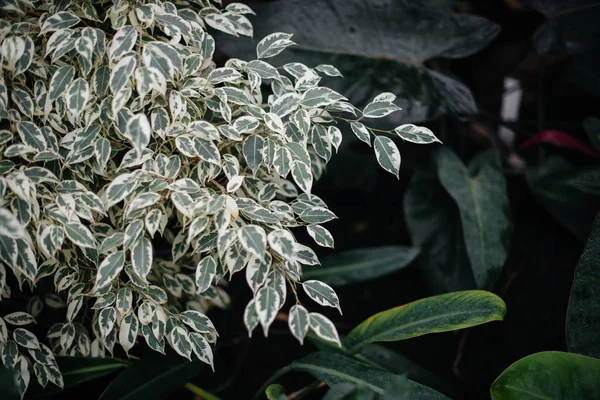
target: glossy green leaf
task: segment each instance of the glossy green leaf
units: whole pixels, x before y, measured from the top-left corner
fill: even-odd
[[[577,400],[588,400],[597,399],[600,392],[600,360],[593,358],[579,355],[560,352],[541,352],[523,358],[510,365],[495,381],[492,385],[490,391],[493,400],[523,400],[546,399]]]
[[[600,280],[600,271],[598,267],[600,260],[600,213],[595,218],[593,230],[585,249],[578,263],[571,292],[567,314],[566,324],[568,348],[572,352],[594,357],[600,358],[600,339],[598,335],[600,331],[600,288],[597,284]]]
[[[351,353],[358,352],[368,344],[372,342],[405,340],[422,335],[456,330],[474,326],[489,322],[503,319],[506,309],[504,301],[496,295],[485,291],[474,290],[444,294],[426,298],[378,313],[370,317],[352,330],[345,339],[344,346]]]
[[[443,148],[438,154],[437,162],[439,179],[446,190],[455,201],[459,209],[466,248],[471,264],[471,268],[478,288],[491,290],[494,286],[503,267],[507,254],[508,243],[512,229],[508,209],[509,204],[506,189],[506,182],[500,167],[500,162],[497,155],[491,152],[481,153],[472,161],[468,168],[464,166],[458,157],[448,149]]]
[[[398,375],[391,374],[345,356],[339,354],[326,352],[317,352],[311,354],[304,358],[294,362],[289,366],[293,370],[304,371],[331,386],[340,383],[349,382],[364,386],[379,394],[383,394],[385,389],[393,380],[397,379]],[[449,398],[432,389],[415,382],[409,381],[409,386],[413,393],[415,399],[440,400]]]
[[[403,268],[413,262],[419,253],[418,248],[414,248],[402,246],[387,246],[383,247],[358,249],[341,252],[322,259],[322,268],[304,268],[303,273],[304,279],[316,279],[334,286],[342,286],[377,278],[394,272]]]
[[[157,353],[153,353],[149,356],[144,358],[117,376],[108,386],[101,395],[100,400],[147,400],[168,398],[169,394],[185,385],[189,381],[204,370],[203,363],[199,361],[189,361],[177,355],[169,355],[165,356]]]

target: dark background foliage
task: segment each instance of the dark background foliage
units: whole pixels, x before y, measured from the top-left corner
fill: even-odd
[[[380,91],[393,91],[404,109],[395,120],[380,122],[388,127],[412,121],[430,127],[445,145],[398,143],[403,157],[399,181],[378,167],[371,151],[345,131],[345,144],[314,189],[340,218],[328,224],[336,240],[336,249],[318,254],[324,257],[351,249],[398,245],[421,247],[416,261],[389,275],[336,288],[345,314],[328,313],[343,335],[371,314],[434,294],[481,287],[499,294],[508,304],[505,320],[458,332],[424,336],[386,346],[407,358],[396,364],[399,371],[415,374],[414,362],[435,375],[425,377],[456,399],[488,399],[491,382],[511,363],[530,354],[547,350],[567,351],[565,320],[575,268],[589,235],[600,197],[600,106],[600,24],[600,2],[589,0],[460,0],[431,0],[416,2],[400,0],[285,0],[277,1],[247,1],[259,15],[253,18],[256,40],[273,31],[294,32],[299,46],[277,61],[297,60],[312,65],[331,62],[347,77],[330,84],[358,105],[367,103]],[[310,343],[301,348],[288,332],[284,321],[275,321],[269,339],[258,334],[248,340],[241,316],[250,295],[242,276],[231,281],[232,309],[216,312],[213,319],[221,335],[215,356],[216,373],[198,367],[193,383],[225,399],[247,399],[278,369],[314,349]],[[477,187],[482,196],[488,268],[482,279],[468,235],[474,229],[469,200],[460,189]],[[217,42],[221,63],[229,56],[245,56],[252,43],[218,37]],[[115,377],[116,373],[70,389],[66,393],[98,397]],[[508,120],[501,114],[503,98],[521,91],[518,119]],[[293,374],[280,380],[289,394],[312,383],[309,375]],[[461,167],[453,153],[469,167],[471,175]],[[318,399],[326,392],[322,388],[312,393]],[[188,391],[180,390],[181,399],[190,396]],[[510,88],[505,85],[506,78],[513,78]],[[459,179],[449,173],[457,167]]]

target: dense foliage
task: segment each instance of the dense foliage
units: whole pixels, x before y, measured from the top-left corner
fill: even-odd
[[[600,119],[588,118],[600,108],[595,78],[598,0],[497,0],[490,2],[442,0],[246,0],[242,3],[225,0],[0,0],[0,377],[0,397],[9,399],[78,396],[115,400],[177,397],[299,399],[505,399],[540,398],[591,399],[600,397],[599,298],[596,268],[600,259],[600,186]],[[563,101],[587,96],[585,102]]]
[[[265,335],[286,300],[288,284],[297,302],[289,309],[291,333],[302,343],[309,329],[322,338],[339,344],[336,328],[325,315],[307,310],[296,295],[300,287],[315,303],[342,309],[333,288],[318,280],[301,281],[301,266],[320,264],[312,249],[297,242],[289,228],[304,227],[319,246],[333,247],[333,237],[321,224],[336,218],[319,197],[311,194],[311,186],[343,139],[336,122],[348,123],[359,138],[373,147],[381,167],[398,176],[400,153],[389,136],[377,134],[361,122],[365,118],[380,118],[400,109],[394,104],[395,94],[383,93],[360,111],[334,90],[319,85],[322,75],[341,76],[334,66],[322,64],[313,68],[300,63],[288,63],[277,69],[266,61],[294,44],[289,33],[272,33],[258,42],[254,61],[231,59],[218,69],[212,59],[216,43],[207,30],[218,30],[234,36],[252,36],[253,28],[246,15],[254,13],[248,6],[235,2],[220,10],[206,1],[175,3],[164,2],[66,3],[17,1],[4,7],[10,13],[0,20],[3,80],[0,84],[0,117],[9,125],[1,133],[2,153],[0,246],[3,297],[10,297],[4,265],[8,266],[22,286],[33,287],[50,278],[56,290],[54,305],[67,307],[66,320],[54,324],[47,333],[49,348],[26,328],[42,312],[39,306],[5,315],[1,321],[2,362],[6,368],[13,369],[20,393],[26,392],[31,368],[42,387],[51,382],[62,387],[63,381],[53,354],[100,357],[112,352],[117,342],[128,353],[141,335],[149,347],[163,354],[166,342],[180,355],[214,364],[210,343],[216,343],[218,332],[205,313],[209,306],[229,303],[222,282],[243,269],[254,298],[248,304],[243,318],[250,335],[260,322]],[[405,124],[395,129],[400,137],[420,143],[437,141],[428,129]],[[155,257],[155,235],[172,245],[171,257]],[[263,93],[262,82],[270,82],[272,93]]]

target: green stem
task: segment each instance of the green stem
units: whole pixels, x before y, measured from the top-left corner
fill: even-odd
[[[194,394],[199,396],[205,400],[220,400],[218,397],[193,384],[191,383],[185,383],[185,388]]]

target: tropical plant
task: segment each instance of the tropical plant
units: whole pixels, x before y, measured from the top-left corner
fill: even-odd
[[[54,355],[101,357],[112,354],[117,343],[129,354],[140,336],[151,349],[163,353],[167,344],[182,356],[213,364],[211,345],[217,341],[217,330],[205,312],[230,302],[224,284],[234,273],[244,271],[254,297],[247,305],[244,320],[250,335],[260,323],[265,335],[291,289],[295,304],[289,309],[289,330],[302,343],[309,330],[324,340],[341,345],[336,329],[328,318],[301,305],[300,289],[317,304],[342,309],[333,288],[318,280],[302,280],[301,266],[320,264],[312,248],[297,242],[291,230],[304,228],[319,246],[333,247],[333,236],[321,225],[337,217],[311,189],[343,139],[338,124],[349,124],[357,138],[373,147],[378,163],[387,171],[398,176],[401,156],[390,134],[418,144],[439,141],[429,129],[404,124],[391,131],[368,128],[364,120],[383,117],[399,110],[392,93],[381,93],[362,109],[352,106],[342,94],[319,84],[322,76],[342,75],[330,64],[310,66],[295,62],[275,66],[266,61],[294,45],[290,33],[271,33],[257,42],[255,59],[248,61],[232,58],[219,67],[214,63],[215,41],[209,32],[219,31],[234,36],[253,36],[250,7],[234,2],[220,9],[207,0],[171,2],[153,1],[2,1],[0,101],[0,288],[3,299],[14,298],[13,278],[21,291],[32,290],[26,310],[18,301],[0,320],[1,363],[12,371],[20,394],[26,393],[32,371],[41,386],[65,384]],[[46,333],[49,347],[29,329],[50,307],[67,311]]]

